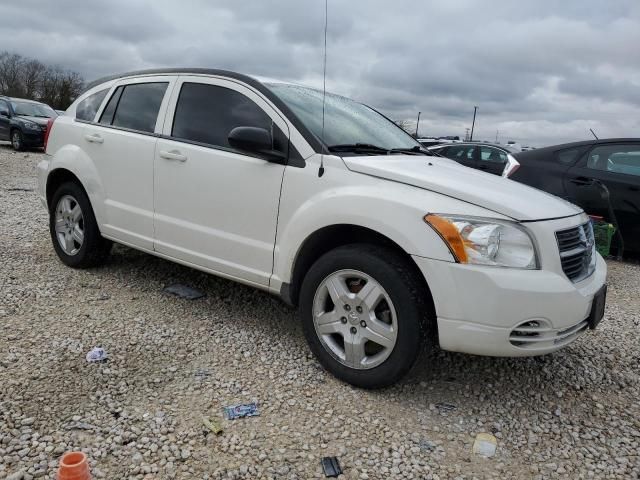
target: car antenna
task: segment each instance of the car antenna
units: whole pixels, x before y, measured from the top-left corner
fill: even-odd
[[[598,139],[599,141],[599,139],[593,130],[594,129],[589,128],[590,131],[597,141]]]
[[[321,163],[318,172],[318,177],[322,177],[325,171],[324,166],[324,139],[325,117],[326,88],[326,76],[327,54],[327,36],[328,14],[328,0],[325,0],[325,14],[324,37],[324,48],[323,71],[323,92],[322,115],[322,122],[321,139],[323,151],[321,155]]]

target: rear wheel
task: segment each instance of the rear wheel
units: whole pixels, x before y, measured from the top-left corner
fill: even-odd
[[[58,187],[52,198],[50,209],[50,232],[54,248],[59,258],[67,265],[74,268],[90,268],[104,263],[110,251],[112,243],[101,236],[95,217],[88,198],[83,189],[76,182],[67,182]]]
[[[430,319],[423,285],[410,264],[404,257],[391,249],[365,244],[354,244],[332,250],[317,260],[305,277],[301,290],[300,309],[305,335],[312,350],[324,367],[338,378],[362,388],[379,388],[395,383],[409,371],[417,359],[426,336],[425,329]]]
[[[11,136],[11,142],[12,146],[15,151],[21,151],[24,149],[24,145],[22,133],[18,130],[17,129],[12,131]]]

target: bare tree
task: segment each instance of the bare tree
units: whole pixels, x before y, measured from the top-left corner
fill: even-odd
[[[21,73],[24,63],[24,59],[20,55],[4,52],[0,58],[0,92],[10,96],[24,96],[24,90],[21,79]]]
[[[65,70],[57,66],[48,66],[37,60],[23,57],[17,54],[6,52],[0,52],[0,94],[22,98],[38,100],[48,104],[54,108],[66,109],[81,92],[84,84],[83,78],[76,72]]]
[[[46,68],[44,64],[37,60],[28,60],[23,63],[21,71],[21,80],[24,87],[24,97],[32,99],[38,98],[42,80],[43,73],[45,72]]]
[[[415,122],[411,120],[405,120],[407,119],[403,120],[399,120],[395,121],[397,125],[408,133],[412,135],[413,135],[415,128]]]

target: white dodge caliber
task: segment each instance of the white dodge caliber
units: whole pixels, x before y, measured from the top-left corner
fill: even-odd
[[[423,347],[494,356],[542,355],[563,348],[603,318],[606,292],[606,264],[596,251],[590,220],[581,209],[549,194],[430,155],[415,140],[375,110],[344,97],[326,93],[323,123],[323,93],[314,89],[217,70],[177,69],[134,72],[97,81],[49,126],[45,160],[39,164],[39,193],[49,213],[52,244],[61,261],[73,268],[93,267],[105,261],[113,241],[204,271],[269,291],[298,307],[308,344],[324,367],[338,377],[359,387],[372,388],[393,384],[411,369]]]

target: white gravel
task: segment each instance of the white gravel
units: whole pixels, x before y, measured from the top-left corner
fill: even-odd
[[[348,478],[470,479],[475,478],[638,478],[640,474],[640,265],[610,261],[609,304],[601,327],[559,353],[541,358],[493,359],[440,352],[424,358],[420,367],[404,383],[383,391],[360,391],[338,381],[322,370],[310,354],[293,311],[269,295],[122,247],[116,247],[107,267],[77,272],[59,263],[50,244],[46,214],[36,196],[35,167],[42,153],[12,153],[7,145],[0,145],[0,479],[55,478],[55,466],[62,453],[76,448],[88,453],[94,478],[199,478],[322,478],[320,458],[336,454]],[[222,420],[222,405],[258,400],[261,416],[232,421]],[[499,442],[494,458],[481,458],[471,453],[474,437],[480,432],[493,433]],[[161,288],[177,281],[203,290],[207,297],[190,302],[164,293]],[[221,436],[203,435],[203,415],[217,418],[225,430]],[[88,364],[84,355],[94,346],[103,346],[110,357],[106,363]]]

